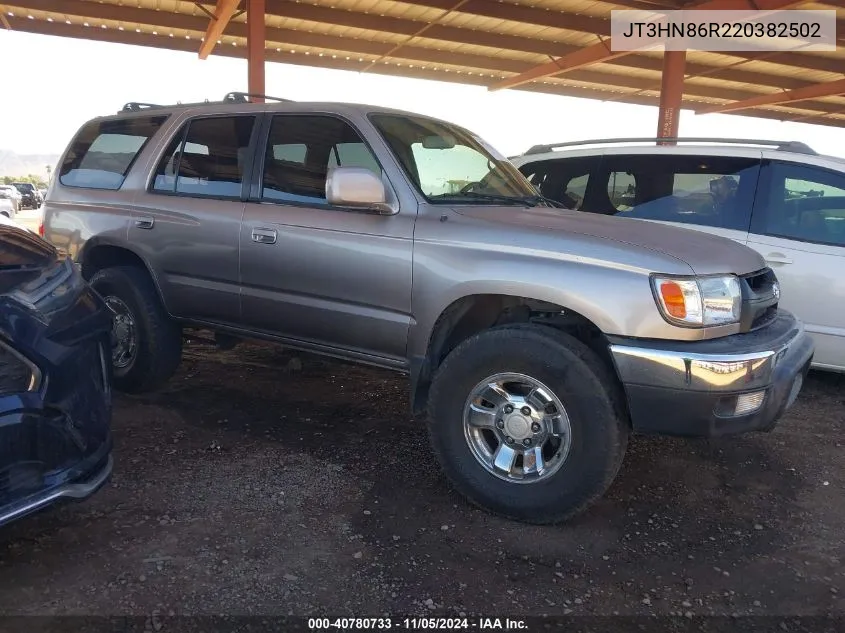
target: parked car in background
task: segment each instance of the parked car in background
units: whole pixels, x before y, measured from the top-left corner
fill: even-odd
[[[22,196],[15,186],[0,184],[0,198],[2,198],[10,200],[14,211],[16,213],[21,209],[22,203]]]
[[[778,280],[757,252],[727,239],[670,227],[564,211],[541,196],[510,162],[470,131],[444,121],[401,111],[356,104],[250,103],[238,93],[216,103],[153,106],[130,103],[117,115],[96,118],[83,125],[64,152],[44,212],[44,238],[69,252],[113,311],[115,386],[136,393],[161,386],[180,364],[183,327],[211,328],[224,345],[238,338],[260,338],[300,349],[391,369],[410,376],[412,411],[427,412],[433,449],[454,486],[478,505],[507,516],[538,523],[564,521],[603,494],[617,474],[631,431],[702,437],[771,429],[798,396],[814,350],[797,318],[778,308]]]
[[[0,214],[6,218],[10,219],[14,219],[16,214],[16,208],[17,206],[11,197],[4,191],[0,190]]]
[[[801,318],[816,344],[814,368],[845,372],[845,277],[841,272],[845,266],[845,159],[819,155],[802,143],[790,142],[719,139],[679,139],[679,145],[643,145],[638,143],[657,139],[614,139],[537,146],[512,160],[543,194],[561,202],[569,209],[670,224],[726,237],[756,249],[776,273],[782,290],[781,305]]]
[[[105,303],[87,286],[71,259],[58,257],[55,249],[36,235],[16,227],[12,222],[0,217],[0,448],[0,526],[63,500],[84,499],[98,490],[108,479],[112,468],[110,335],[111,319]]]
[[[41,194],[32,183],[20,182],[11,183],[20,193],[22,197],[21,203],[23,208],[39,209],[43,201]]]

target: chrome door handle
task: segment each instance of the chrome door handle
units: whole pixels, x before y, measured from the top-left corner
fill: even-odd
[[[152,229],[155,221],[153,217],[141,217],[137,219],[136,218],[135,223],[136,227],[143,229]]]
[[[274,244],[277,240],[277,231],[273,229],[263,229],[257,228],[252,230],[252,240],[255,242],[265,244]]]
[[[765,258],[768,263],[787,264],[792,264],[793,260],[786,256],[781,253],[769,253]]]

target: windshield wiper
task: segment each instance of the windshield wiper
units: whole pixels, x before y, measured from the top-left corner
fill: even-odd
[[[540,194],[536,194],[528,197],[535,201],[541,201],[546,203],[555,208],[561,208],[566,209],[567,207],[558,201],[547,197]]]
[[[501,194],[490,194],[470,191],[445,194],[440,194],[434,197],[441,199],[453,197],[458,198],[467,197],[471,198],[523,205],[534,207],[541,202],[545,203],[555,208],[562,208],[566,209],[565,205],[557,201],[539,194],[528,195],[524,196],[509,196]]]
[[[515,204],[532,206],[536,206],[538,200],[537,196],[509,196],[501,194],[489,194],[477,192],[458,192],[456,193],[440,194],[434,197],[439,199],[456,198],[470,198],[500,202],[511,204]]]

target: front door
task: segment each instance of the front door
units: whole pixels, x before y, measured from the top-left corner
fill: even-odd
[[[781,305],[802,320],[816,343],[814,364],[825,368],[845,370],[845,253],[845,174],[802,163],[772,161],[764,166],[760,190],[754,209],[751,230],[747,243],[765,258],[778,277],[781,287]]]
[[[276,114],[270,120],[256,200],[247,203],[240,236],[241,254],[242,307],[244,323],[253,329],[294,340],[329,352],[336,350],[377,361],[404,362],[410,320],[413,238],[416,209],[403,208],[397,215],[387,216],[329,206],[325,197],[326,176],[331,165],[367,167],[381,176],[383,170],[370,148],[349,122],[328,114]]]

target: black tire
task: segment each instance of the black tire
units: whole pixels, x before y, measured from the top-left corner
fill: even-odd
[[[470,337],[449,354],[434,374],[428,402],[430,437],[434,452],[447,476],[457,490],[475,504],[495,514],[529,523],[546,524],[562,522],[577,515],[605,493],[618,473],[627,445],[629,427],[618,381],[597,354],[572,336],[545,326],[519,324],[494,328]],[[464,406],[474,386],[487,377],[504,372],[522,373],[542,382],[552,390],[565,407],[571,426],[571,445],[563,466],[546,478],[528,484],[508,482],[493,475],[476,459],[464,434],[463,419]]]
[[[182,329],[166,312],[150,277],[146,270],[132,266],[119,266],[102,269],[91,276],[90,285],[103,297],[115,296],[127,306],[136,325],[136,350],[127,367],[114,367],[113,385],[116,389],[128,393],[139,393],[153,391],[167,382],[179,366],[182,352]]]

